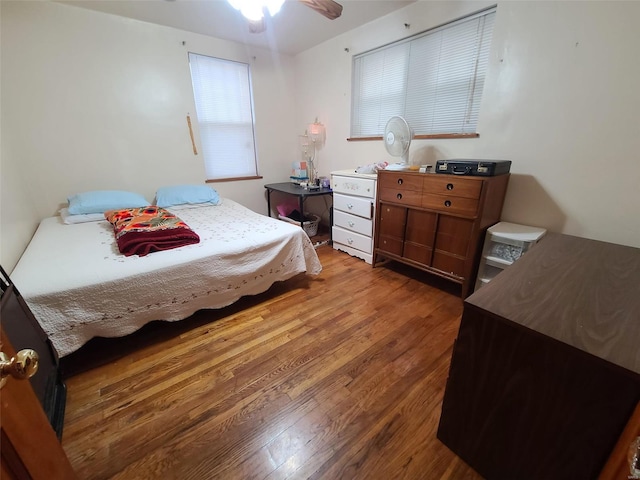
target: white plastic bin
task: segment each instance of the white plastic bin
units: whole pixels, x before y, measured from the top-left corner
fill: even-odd
[[[499,222],[487,230],[476,282],[475,290],[480,288],[498,275],[502,269],[506,268],[518,259],[545,235],[546,229],[504,222]]]

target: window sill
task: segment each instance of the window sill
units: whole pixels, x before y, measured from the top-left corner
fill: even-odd
[[[264,177],[259,175],[258,176],[236,177],[230,178],[212,179],[208,179],[204,182],[207,183],[228,182],[233,181],[254,180],[262,179]]]
[[[478,138],[480,134],[476,133],[470,133],[468,134],[431,134],[427,135],[421,134],[412,136],[412,139],[450,139],[473,138]],[[368,141],[383,140],[383,136],[372,136],[370,137],[353,137],[347,138],[347,141]]]

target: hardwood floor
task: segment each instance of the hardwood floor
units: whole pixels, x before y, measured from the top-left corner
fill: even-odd
[[[80,479],[287,479],[477,479],[481,478],[435,438],[452,348],[463,307],[457,286],[401,265],[376,268],[324,245],[317,250],[325,270],[316,278],[297,277],[274,286],[270,291],[219,311],[199,312],[190,319],[175,323],[155,322],[128,338],[92,342],[76,354],[63,359],[68,393],[63,445]]]

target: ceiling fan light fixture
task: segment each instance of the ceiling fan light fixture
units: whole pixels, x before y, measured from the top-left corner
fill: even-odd
[[[285,0],[266,0],[265,2],[268,10],[271,16],[273,16],[277,14],[280,10]]]
[[[264,9],[266,8],[271,16],[273,16],[279,12],[285,0],[227,0],[230,5],[237,10],[239,10],[246,19],[253,21],[258,21],[262,19],[264,15]]]

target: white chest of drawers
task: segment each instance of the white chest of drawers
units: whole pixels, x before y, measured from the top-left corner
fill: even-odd
[[[358,174],[350,170],[331,172],[331,184],[333,192],[333,215],[332,236],[334,249],[340,250],[362,259],[371,265],[373,257],[373,230],[375,215],[375,206],[377,174]]]

